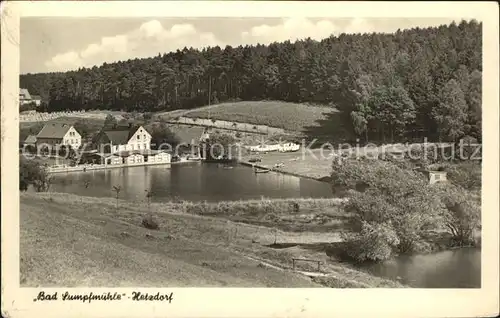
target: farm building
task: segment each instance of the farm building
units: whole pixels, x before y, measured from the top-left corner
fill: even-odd
[[[26,146],[36,146],[37,137],[34,135],[30,135],[24,140],[23,145]]]
[[[107,163],[113,165],[123,164],[123,158],[120,156],[113,155],[107,158]]]
[[[82,142],[81,136],[72,125],[65,123],[47,123],[38,134],[36,138],[37,147],[41,146],[54,147],[63,145],[67,146],[71,146],[72,148],[77,149],[81,146]]]
[[[147,162],[162,163],[167,163],[171,162],[171,156],[169,153],[161,152],[160,153],[152,154],[148,156],[147,157]]]
[[[146,150],[150,150],[151,140],[151,136],[148,131],[141,126],[137,127],[128,126],[110,129],[104,129],[96,136],[95,141],[101,151],[105,153],[115,153],[125,151]]]

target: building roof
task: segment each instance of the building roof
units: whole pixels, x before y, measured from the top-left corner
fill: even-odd
[[[189,144],[193,144],[193,143],[197,144],[200,142],[200,138],[204,135],[205,129],[204,127],[195,126],[179,125],[172,125],[168,127],[178,138],[180,143]]]
[[[131,136],[129,131],[127,130],[115,130],[111,131],[105,131],[103,132],[112,144],[121,145],[127,144],[130,139]]]
[[[36,143],[37,139],[38,138],[34,135],[29,135],[25,140],[24,142],[27,143]]]
[[[104,129],[102,132],[109,140],[111,143],[119,145],[123,145],[128,143],[128,142],[133,136],[141,126],[117,126],[116,128],[110,129]],[[147,130],[143,128],[146,132],[147,132]]]
[[[31,98],[34,100],[41,100],[41,96],[37,95],[31,95]]]
[[[24,88],[21,88],[20,91],[20,93],[18,94],[23,95],[24,98],[27,99],[31,99],[31,96],[28,90]]]
[[[68,131],[68,130],[73,126],[66,123],[47,123],[42,129],[37,136],[37,138],[62,139],[65,136]]]

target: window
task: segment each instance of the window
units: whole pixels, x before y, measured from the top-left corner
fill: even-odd
[[[144,149],[147,149],[147,144],[144,144]]]
[[[140,140],[140,135],[137,135],[137,140]]]
[[[138,144],[138,150],[142,149],[141,148],[141,144]]]

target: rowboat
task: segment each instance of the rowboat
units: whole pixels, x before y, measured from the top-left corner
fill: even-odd
[[[258,173],[267,173],[271,171],[268,169],[255,169],[255,171],[253,172]]]

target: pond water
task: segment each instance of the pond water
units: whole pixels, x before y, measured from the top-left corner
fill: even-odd
[[[481,288],[481,250],[477,248],[463,248],[422,255],[402,256],[385,262],[380,263],[363,265],[362,269],[374,275],[400,281],[402,283],[412,287],[423,288]]]
[[[62,174],[54,174],[54,182],[50,191],[72,193],[80,195],[101,197],[114,196],[112,189],[115,185],[121,186],[120,198],[134,200],[144,200],[146,189],[151,189],[154,194],[152,201],[163,202],[177,198],[178,199],[193,201],[210,201],[259,199],[263,196],[273,198],[314,197],[332,197],[332,190],[329,183],[272,172],[256,175],[250,167],[238,165],[227,168],[222,165],[194,162],[193,163],[121,168]],[[86,181],[90,181],[90,185],[87,189],[85,185]]]
[[[332,189],[328,183],[271,172],[262,174],[255,174],[251,168],[245,166],[237,165],[229,169],[217,164],[189,163],[156,166],[134,167],[63,174],[54,174],[55,180],[51,191],[72,193],[85,196],[108,197],[114,196],[113,185],[121,185],[120,198],[131,200],[145,200],[145,189],[151,189],[154,194],[152,201],[163,202],[175,199],[194,201],[209,201],[259,199],[263,196],[268,198],[321,197],[333,197]],[[481,288],[481,249],[465,248],[423,255],[403,256],[381,263],[361,265],[361,269],[374,275],[400,281],[401,283],[418,288]],[[90,186],[86,189],[85,182],[90,181]]]

